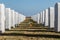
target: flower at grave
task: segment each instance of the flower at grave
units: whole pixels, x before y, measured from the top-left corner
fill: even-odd
[[[29,22],[29,26],[32,27],[33,25],[33,23],[31,22]]]

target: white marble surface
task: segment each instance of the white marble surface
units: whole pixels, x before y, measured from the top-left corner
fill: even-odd
[[[44,19],[45,23],[44,26],[48,26],[48,9],[45,9],[45,21]]]
[[[5,11],[5,5],[4,4],[0,4],[0,30],[3,34],[5,31],[5,13],[4,15]]]
[[[60,3],[56,3],[55,6],[55,31],[60,32]]]
[[[49,17],[48,22],[49,20],[48,27],[50,28],[54,28],[54,7],[50,7],[49,9],[48,7],[48,19]]]

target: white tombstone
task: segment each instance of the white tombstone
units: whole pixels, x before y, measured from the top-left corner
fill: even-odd
[[[13,14],[11,9],[11,27],[13,27]]]
[[[43,19],[42,16],[43,18],[43,13],[41,11],[39,14],[39,24],[43,24]]]
[[[30,17],[39,24],[40,24],[40,13],[37,14],[32,16]]]
[[[17,15],[17,24],[19,24],[19,12]]]
[[[49,20],[48,24],[49,29],[50,28],[54,28],[54,7],[50,7],[49,9],[48,7],[48,22]]]
[[[19,19],[18,20],[19,22],[18,23],[20,24],[20,13],[18,17]]]
[[[44,26],[48,26],[48,9],[46,9],[45,12],[45,19],[44,22],[45,20]]]
[[[23,15],[23,21],[27,18],[25,17],[27,16]]]
[[[16,26],[18,23],[18,12],[14,12],[16,13]]]
[[[14,10],[11,10],[11,27],[15,28],[15,15]]]
[[[19,12],[17,15],[17,24],[19,24]]]
[[[5,8],[4,4],[0,4],[0,32],[3,33],[5,32]]]
[[[10,10],[12,11],[12,16],[13,14],[12,19],[13,24],[12,25],[14,29],[15,27],[15,14],[14,10]]]
[[[42,14],[42,23],[44,26],[45,21],[44,23],[45,18],[44,20],[45,15],[45,11],[43,9]]]
[[[15,14],[15,26],[16,24],[16,19],[17,21],[16,17],[16,13],[18,12],[14,12]]]
[[[20,14],[20,24],[23,20],[23,16],[24,15]]]
[[[55,6],[55,30],[56,32],[60,32],[60,3],[56,3]]]
[[[42,11],[40,14],[40,22],[42,25],[43,21],[43,17],[42,19],[43,15],[42,17]]]
[[[38,15],[35,15],[31,16],[31,19],[37,22],[37,18],[36,20],[37,16]]]
[[[14,10],[14,18],[13,16],[14,21],[13,21],[14,23],[13,27],[14,25],[15,26],[16,22],[16,12]],[[15,28],[15,27],[14,27],[14,28]]]
[[[40,13],[38,13],[37,16],[38,20],[37,21],[38,24],[40,24]]]
[[[23,15],[23,21],[27,18],[25,17],[27,16]]]
[[[23,15],[23,21],[27,18],[25,17],[27,16]]]
[[[6,8],[5,19],[5,28],[10,30],[11,28],[11,9],[10,8]]]
[[[24,21],[25,20],[25,16],[21,14],[20,15],[20,23]]]
[[[32,17],[31,15],[31,19],[37,22],[37,15],[33,15]]]

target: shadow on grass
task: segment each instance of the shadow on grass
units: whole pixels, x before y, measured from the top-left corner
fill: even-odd
[[[22,36],[33,37],[40,37],[51,38],[60,38],[60,36],[59,35],[55,35],[43,34],[25,34],[15,33],[5,34],[7,33],[2,34],[1,32],[0,36]]]
[[[35,27],[37,28],[26,28],[29,29],[49,29],[47,28],[41,28]]]
[[[10,31],[21,31],[32,32],[55,32],[52,30],[7,30]]]

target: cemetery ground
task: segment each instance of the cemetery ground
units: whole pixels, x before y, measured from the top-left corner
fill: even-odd
[[[0,40],[60,40],[60,33],[56,32],[55,33],[53,28],[51,29],[49,29],[49,28],[42,25],[43,24],[38,24],[29,17],[27,17],[26,20],[25,20],[17,26],[15,27],[17,28],[13,28],[10,30],[6,30],[6,32],[5,33],[1,33],[0,36]]]

